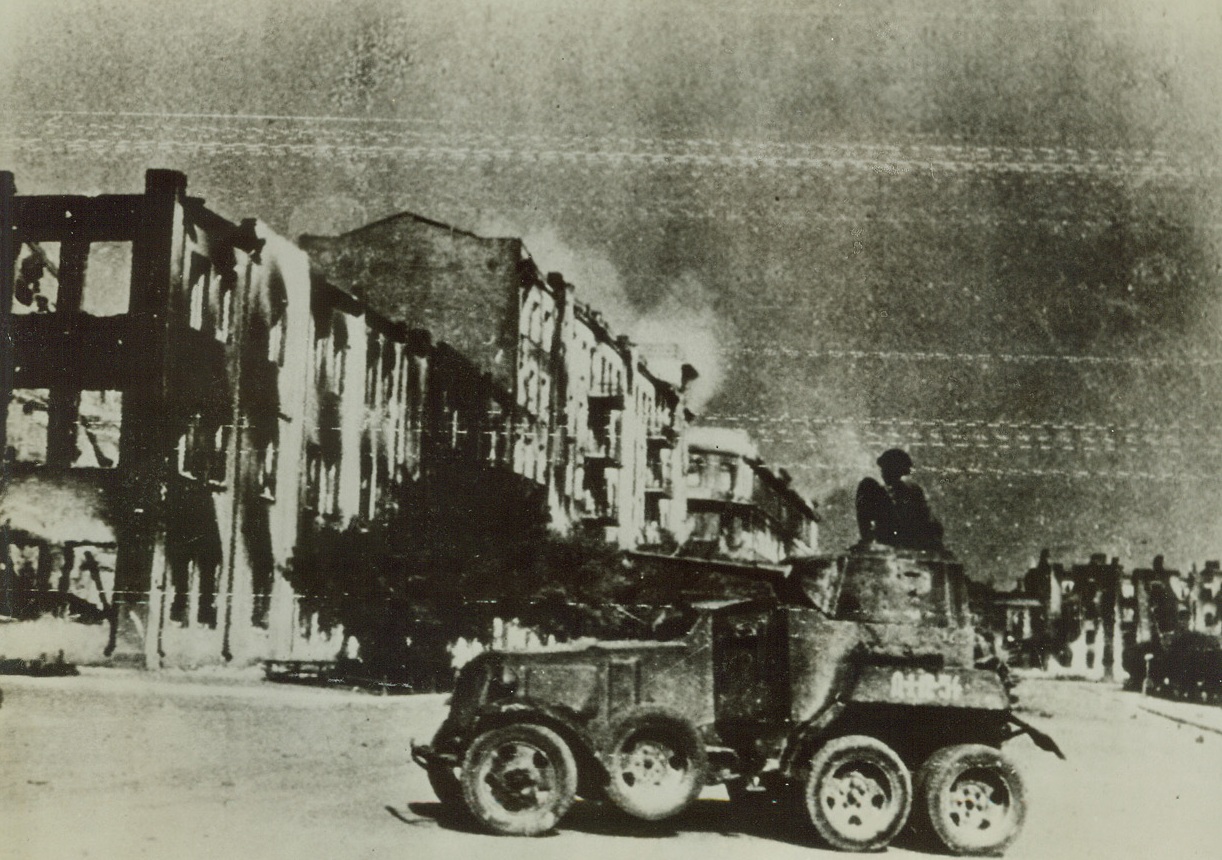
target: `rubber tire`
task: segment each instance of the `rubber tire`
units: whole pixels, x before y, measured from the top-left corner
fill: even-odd
[[[946,746],[934,753],[919,769],[916,780],[916,820],[920,829],[932,835],[948,853],[955,855],[1001,856],[1020,834],[1026,817],[1026,794],[1024,782],[1017,768],[999,749],[979,744]],[[987,826],[990,831],[986,840],[956,822],[953,792],[956,781],[965,774],[982,770],[986,772],[986,778],[995,783],[993,791],[1000,789],[1005,794],[1002,827]]]
[[[707,769],[707,756],[704,743],[693,727],[680,716],[665,710],[649,708],[635,711],[619,722],[612,734],[612,741],[604,761],[608,773],[607,796],[618,808],[637,819],[655,821],[671,817],[681,812],[699,795],[705,784]],[[649,775],[659,773],[666,784],[640,782],[642,769]]]
[[[477,738],[467,751],[461,773],[462,794],[467,807],[477,820],[495,834],[533,836],[548,832],[555,827],[574,802],[578,783],[578,770],[572,751],[560,736],[547,727],[531,723],[517,723],[488,731]],[[498,754],[518,747],[518,756],[528,752],[531,757],[528,763],[531,769],[551,771],[552,783],[546,797],[541,800],[534,794],[535,805],[518,809],[507,807],[489,779],[492,769],[497,765]]]
[[[455,769],[442,762],[435,761],[429,765],[426,771],[429,783],[439,802],[445,807],[457,810],[466,810],[461,778]]]
[[[912,807],[912,778],[907,768],[897,754],[887,745],[878,739],[862,735],[850,735],[831,739],[813,755],[802,793],[806,813],[817,834],[825,843],[838,850],[860,852],[882,850],[897,836],[907,823]],[[884,819],[880,826],[853,831],[834,819],[839,813],[833,807],[831,817],[825,805],[824,790],[826,782],[853,765],[864,767],[866,780],[871,776],[881,777],[872,784],[882,788],[883,800],[891,808],[889,820]],[[852,787],[859,788],[868,784],[858,782]]]

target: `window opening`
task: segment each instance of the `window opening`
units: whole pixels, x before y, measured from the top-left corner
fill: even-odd
[[[233,307],[235,289],[231,278],[221,277],[218,284],[218,313],[215,334],[218,341],[227,344],[232,342]]]
[[[14,389],[7,411],[6,424],[7,447],[5,453],[5,462],[45,465],[47,456],[48,420],[48,401],[50,393],[48,389]]]
[[[205,295],[211,267],[207,258],[196,252],[191,252],[190,257],[188,280],[188,324],[192,329],[203,330],[204,320]]]
[[[131,282],[132,242],[92,242],[89,249],[86,280],[81,300],[81,311],[96,316],[110,316],[129,312],[129,297]]]
[[[31,242],[21,246],[18,250],[12,309],[14,315],[38,313],[50,313],[56,311],[59,289],[59,243],[39,243]]]
[[[266,442],[260,453],[260,469],[259,476],[261,497],[269,501],[274,501],[276,496],[278,460],[278,441],[273,439]]]

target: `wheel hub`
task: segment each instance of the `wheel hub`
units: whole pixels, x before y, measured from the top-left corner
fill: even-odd
[[[638,743],[623,758],[621,764],[621,778],[628,787],[661,788],[680,781],[685,770],[683,758],[668,746],[658,742],[647,741]]]
[[[950,790],[950,805],[948,816],[953,826],[972,831],[983,831],[999,826],[1008,812],[1007,804],[998,797],[999,792],[997,788],[984,781],[974,778],[963,778],[956,782]]]
[[[484,780],[496,802],[508,811],[514,812],[543,807],[547,803],[555,783],[555,772],[551,762],[542,751],[524,744],[508,744],[497,749],[491,759],[490,766]]]
[[[821,800],[828,818],[837,828],[846,833],[860,831],[877,832],[885,828],[892,818],[891,806],[891,795],[887,784],[880,774],[873,774],[857,769],[840,772],[826,781]]]

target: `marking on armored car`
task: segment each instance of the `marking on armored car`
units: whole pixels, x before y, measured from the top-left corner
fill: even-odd
[[[939,672],[935,673],[922,670],[910,671],[897,670],[892,673],[890,681],[890,690],[892,698],[916,703],[941,702],[956,704],[962,702],[964,697],[962,681],[956,673]]]

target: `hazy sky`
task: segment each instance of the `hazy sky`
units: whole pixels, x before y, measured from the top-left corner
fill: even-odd
[[[257,215],[285,234],[340,231],[403,209],[489,234],[521,235],[544,269],[558,269],[640,341],[679,334],[704,373],[702,420],[750,429],[768,462],[790,469],[801,490],[822,502],[828,549],[852,540],[851,489],[886,446],[908,447],[956,549],[978,573],[1004,579],[1020,572],[1044,545],[1067,562],[1099,550],[1142,565],[1157,551],[1179,566],[1222,555],[1222,351],[1218,344],[1222,279],[1222,5],[1204,0],[1075,2],[538,2],[39,2],[0,2],[0,165],[15,170],[20,193],[138,191],[147,166],[180,168],[213,208],[234,218]]]

